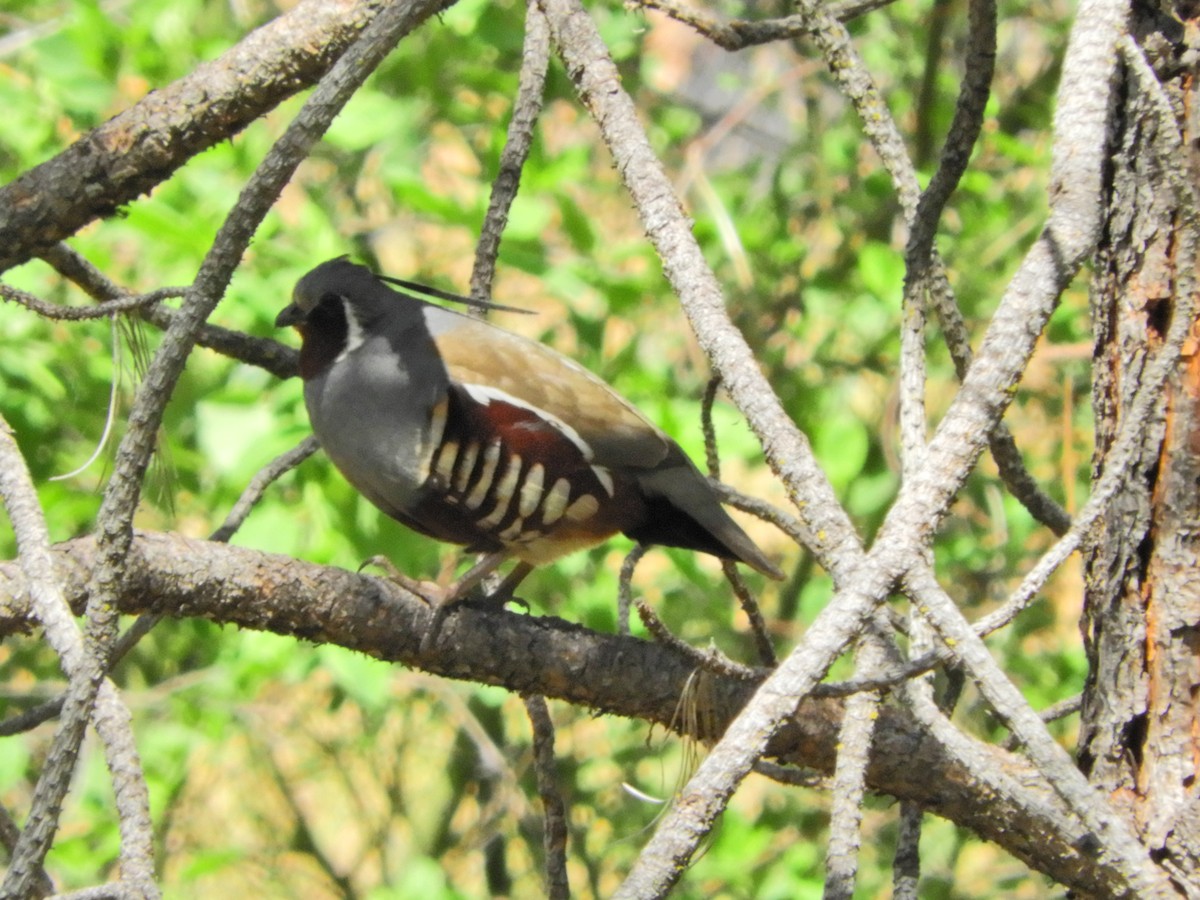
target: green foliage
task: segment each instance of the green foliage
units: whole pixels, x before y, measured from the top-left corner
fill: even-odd
[[[165,622],[135,650],[116,675],[130,690],[163,848],[166,894],[190,898],[253,885],[258,896],[333,896],[342,890],[314,860],[322,855],[361,897],[381,898],[486,896],[485,845],[500,840],[513,897],[539,894],[541,845],[529,790],[529,730],[514,699],[497,690],[438,684],[341,650],[193,622]],[[874,533],[898,487],[894,407],[904,243],[893,192],[851,111],[799,46],[701,59],[685,28],[612,5],[592,7],[657,148],[679,184],[734,315],[865,537]],[[403,43],[346,109],[265,222],[213,322],[290,341],[270,325],[297,277],[316,261],[352,251],[394,273],[464,290],[517,82],[524,4],[463,0]],[[496,298],[540,313],[502,323],[551,342],[612,382],[702,461],[698,402],[708,375],[611,165],[560,66],[550,72],[546,113],[501,250]],[[2,16],[14,23],[46,23],[0,59],[0,183],[9,181],[146,93],[188,73],[275,13],[271,4],[152,0],[131,4],[9,2]],[[0,405],[26,453],[56,540],[89,532],[135,381],[128,341],[118,337],[118,379],[109,323],[56,324],[5,305],[0,316],[10,352],[0,353]],[[308,434],[299,385],[197,350],[166,415],[159,468],[138,524],[200,536],[213,531],[258,468]],[[1056,50],[1039,63],[1000,68],[985,134],[938,236],[969,324],[983,321],[1040,223]],[[135,290],[189,282],[244,181],[301,103],[298,99],[197,158],[151,194],[70,242],[117,282]],[[571,881],[579,897],[609,895],[658,812],[620,790],[623,780],[668,797],[685,766],[682,748],[634,723],[592,720],[585,712],[558,708],[561,777],[571,804]],[[450,552],[382,518],[318,456],[276,484],[237,535],[236,543],[351,569],[382,552],[403,570],[433,578]],[[751,782],[680,889],[679,897],[819,897],[826,816],[822,795]],[[938,564],[967,606],[984,612],[1046,539],[985,473],[972,479],[944,530]],[[927,32],[924,7],[896,3],[853,24],[859,47],[905,132],[945,133],[962,63],[948,52],[929,109],[917,103]],[[681,638],[753,661],[743,620],[712,562],[684,552],[651,551],[634,584]],[[1086,355],[1026,387],[1010,418],[1036,475],[1071,492],[1087,479]],[[994,644],[1038,704],[1077,692],[1083,675],[1070,592],[1060,588]],[[549,611],[605,632],[616,628],[617,571],[630,543],[620,539],[536,573],[521,591],[537,614]],[[102,762],[93,753],[70,801],[68,825],[49,862],[62,887],[90,884],[116,860],[117,838]],[[1014,896],[1009,886],[962,877],[982,847],[944,823],[932,824],[926,896]],[[783,649],[830,598],[831,580],[766,527],[755,534],[803,575],[790,598],[765,590],[767,617],[780,618]],[[734,411],[719,402],[715,415],[727,480],[785,504],[763,469],[760,448]],[[49,728],[0,743],[0,802],[20,810],[49,739]],[[30,641],[0,650],[5,683],[26,687],[60,678],[53,656]],[[887,890],[891,819],[867,817],[880,845],[865,850],[864,897]],[[43,265],[33,262],[4,278],[54,302],[87,303]],[[1062,46],[1060,19],[1037,20],[1010,2],[1000,16],[1039,47]],[[688,80],[720,63],[719,86],[749,105],[714,111],[688,94]],[[1061,346],[1086,341],[1086,305],[1079,291],[1053,320],[1048,339]],[[954,372],[932,337],[929,406],[935,420],[950,398]],[[99,461],[68,481],[49,481],[86,461],[103,431],[115,378],[118,429]],[[985,846],[983,867],[1014,867]],[[962,15],[954,15],[949,47],[961,44]],[[24,705],[10,691],[0,703],[5,715]],[[1065,447],[1075,447],[1073,468],[1057,471]],[[0,531],[0,552],[12,556],[12,535]],[[1011,32],[1001,54],[1020,53]]]

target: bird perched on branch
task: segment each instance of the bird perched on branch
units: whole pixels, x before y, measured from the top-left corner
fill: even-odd
[[[507,559],[518,563],[493,596],[503,601],[532,568],[622,532],[638,542],[687,548],[740,562],[776,580],[783,575],[722,508],[714,491],[679,446],[599,378],[544,345],[418,298],[428,296],[479,304],[435,289],[379,276],[343,257],[320,264],[297,283],[292,302],[277,315],[276,326],[294,326],[301,335],[300,367],[306,405],[317,440],[346,479],[381,511],[420,533],[488,555],[435,598],[443,605],[459,600]]]

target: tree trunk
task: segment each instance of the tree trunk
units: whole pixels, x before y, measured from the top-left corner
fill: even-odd
[[[1200,490],[1200,347],[1194,322],[1181,360],[1168,381],[1129,476],[1129,484],[1085,542],[1086,577],[1083,628],[1090,672],[1084,695],[1079,751],[1080,766],[1130,819],[1156,859],[1175,872],[1200,873],[1200,815],[1196,782],[1200,736],[1196,699],[1200,684]],[[1185,292],[1195,290],[1194,222],[1189,222],[1178,184],[1197,180],[1195,73],[1182,27],[1139,9],[1132,31],[1156,69],[1171,110],[1169,114],[1127,62],[1113,132],[1107,220],[1093,282],[1095,451],[1094,476],[1110,465],[1114,442]],[[1176,129],[1183,148],[1167,159],[1163,129]]]

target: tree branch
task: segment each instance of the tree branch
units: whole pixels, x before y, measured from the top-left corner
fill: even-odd
[[[164,409],[195,342],[195,334],[214,309],[255,230],[295,170],[335,116],[398,39],[439,9],[444,0],[407,0],[387,7],[331,70],[257,168],[228,215],[136,393],[127,430],[117,450],[115,465],[97,517],[99,557],[91,578],[81,664],[72,672],[61,718],[45,766],[35,786],[29,818],[4,881],[4,890],[21,894],[34,866],[40,866],[57,827],[57,816],[92,707],[105,676],[109,654],[118,632],[113,599],[125,577],[126,554],[132,537],[131,522]]]
[[[388,581],[222,544],[159,533],[137,533],[129,552],[127,576],[114,600],[122,613],[193,617],[348,647],[381,660],[420,668],[432,674],[544,695],[595,710],[679,729],[678,699],[695,670],[694,661],[674,649],[631,637],[596,633],[558,619],[458,606],[446,618],[438,645],[422,656],[418,648],[431,614],[427,604]],[[1057,797],[1024,759],[957,734],[955,740],[974,749],[971,767],[958,762],[960,755],[914,724],[911,713],[882,706],[866,777],[871,788],[916,803],[1001,845],[1035,869],[1081,891],[1103,895],[1119,882],[1116,872],[1073,847],[1083,836]],[[777,760],[833,772],[844,705],[833,699],[807,699],[771,741],[767,752]],[[81,610],[97,552],[95,539],[81,538],[52,548],[54,573],[70,605]],[[711,732],[692,735],[711,742],[750,698],[758,683],[709,671],[711,708],[695,722],[711,722]],[[18,566],[0,563],[0,635],[33,628],[27,583]],[[1008,789],[1000,794],[978,780],[974,767],[1003,776]]]
[[[738,785],[778,729],[861,628],[872,609],[921,554],[1011,400],[1016,383],[1064,287],[1094,248],[1099,231],[1099,191],[1112,95],[1110,90],[1115,70],[1115,44],[1122,28],[1124,5],[1095,1],[1082,9],[1066,58],[1056,121],[1051,213],[1047,225],[1007,288],[979,351],[944,419],[931,440],[921,471],[905,482],[869,556],[844,583],[792,653],[765,683],[751,706],[738,717],[663,818],[618,896],[659,896],[678,876]],[[1122,868],[1125,890],[1155,896],[1164,884],[1145,854],[1131,850],[1124,822],[1113,822],[1107,830],[1113,838],[1103,849]],[[610,99],[623,94],[610,81],[568,60],[572,72],[603,130],[622,109]],[[821,31],[838,29],[812,2],[801,3]],[[738,402],[752,424],[770,401]],[[647,188],[623,172],[632,195],[639,203]],[[706,345],[704,323],[692,318],[702,345],[716,358],[716,351]],[[582,33],[586,15],[571,8],[572,24]],[[672,196],[648,197],[659,211]],[[664,253],[664,269],[672,275],[673,261]],[[548,9],[567,0],[545,0]],[[655,237],[646,209],[647,231]],[[600,69],[603,59],[586,60]],[[559,39],[552,13],[552,33]],[[621,154],[613,148],[622,169]]]
[[[294,377],[298,372],[298,351],[272,339],[257,337],[205,323],[196,334],[195,343],[237,360],[260,367],[279,378]],[[39,255],[61,275],[81,288],[92,298],[102,304],[132,296],[127,290],[113,282],[82,255],[64,243],[57,243]],[[155,305],[140,311],[142,318],[164,331],[168,329],[179,312],[166,306]]]
[[[20,563],[36,618],[74,686],[91,664],[83,636],[69,610],[51,558],[49,534],[32,480],[7,423],[0,417],[0,494],[17,538]],[[149,812],[149,795],[134,741],[129,712],[111,681],[105,679],[97,683],[92,717],[104,747],[120,818],[122,874],[141,897],[159,896],[153,880],[153,833]],[[4,888],[23,898],[45,879],[43,864],[46,850],[56,828],[61,797],[51,806],[33,805],[26,824],[14,846]],[[69,746],[54,741],[43,771],[72,770],[77,742]],[[77,727],[80,732],[87,719],[85,714]],[[37,852],[22,850],[22,846],[33,846]]]
[[[90,221],[111,215],[117,208],[150,191],[196,154],[229,138],[290,96],[318,82],[385,4],[380,0],[305,0],[287,13],[256,30],[216,60],[198,66],[191,74],[153,93],[84,136],[55,157],[26,172],[0,190],[0,273],[73,234]]]
[[[545,16],[535,0],[527,0],[525,36],[518,90],[499,163],[476,251],[470,283],[470,296],[479,299],[489,299],[501,237],[518,190],[522,170],[532,147],[534,126],[543,108],[545,80],[549,61],[549,36]]]

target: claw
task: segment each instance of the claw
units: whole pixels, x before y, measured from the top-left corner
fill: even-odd
[[[365,561],[359,568],[360,572],[369,565],[383,570],[389,579],[423,600],[431,607],[433,614],[420,642],[419,652],[423,653],[433,644],[450,609],[459,603],[473,599],[470,595],[509,555],[505,550],[486,555],[459,578],[446,587],[434,582],[415,579],[399,571],[387,557],[376,555]],[[496,590],[479,598],[483,607],[501,610],[510,600],[528,608],[528,603],[512,595],[514,590],[533,568],[531,564],[522,561],[505,577]]]
[[[445,589],[435,582],[413,578],[398,570],[386,556],[376,555],[365,561],[360,565],[358,571],[361,572],[370,565],[383,570],[387,579],[397,584],[410,593],[418,597],[431,606],[436,606],[443,602]]]

